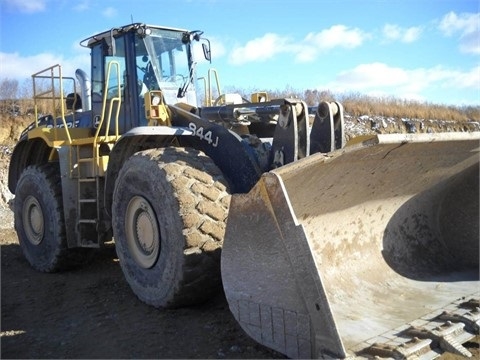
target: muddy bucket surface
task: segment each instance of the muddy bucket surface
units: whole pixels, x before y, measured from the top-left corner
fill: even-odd
[[[474,336],[480,323],[476,307],[480,297],[479,262],[479,133],[446,133],[448,134],[380,135],[363,143],[324,155],[317,154],[265,174],[248,194],[232,196],[231,204],[222,256],[222,275],[225,292],[231,311],[244,330],[260,343],[294,358],[370,356],[394,357],[403,351],[424,351],[426,359],[438,356],[438,351],[449,351],[468,356],[468,352],[461,344]],[[459,315],[471,320],[453,322]],[[437,335],[440,330],[457,335]]]

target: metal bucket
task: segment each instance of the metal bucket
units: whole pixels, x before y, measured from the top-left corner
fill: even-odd
[[[480,299],[479,262],[479,133],[407,134],[381,135],[359,144],[327,154],[317,154],[265,174],[248,194],[232,196],[222,256],[222,275],[225,292],[231,311],[244,330],[258,342],[293,358],[374,356],[395,357],[400,353],[423,354],[424,358],[434,358],[442,351],[452,351],[469,357],[469,352],[461,344],[474,336],[480,323],[475,300],[470,308],[466,304],[472,298]],[[460,314],[471,320],[451,322]]]

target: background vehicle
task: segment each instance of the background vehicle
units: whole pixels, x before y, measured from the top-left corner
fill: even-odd
[[[478,191],[478,133],[394,135],[356,139],[345,145],[342,104],[323,102],[314,110],[298,99],[269,99],[266,93],[253,94],[250,101],[229,93],[211,99],[211,81],[206,82],[205,106],[200,106],[192,41],[202,41],[205,59],[210,60],[210,48],[199,32],[132,23],[85,39],[82,43],[91,49],[91,76],[78,69],[79,92],[74,79],[63,77],[59,64],[33,75],[35,101],[51,101],[56,113],[41,118],[24,131],[12,154],[8,186],[15,195],[15,227],[26,258],[35,269],[49,273],[88,260],[90,250],[114,239],[121,268],[134,293],[143,301],[157,307],[176,307],[204,301],[223,286],[233,314],[247,333],[259,342],[292,357],[347,357],[353,355],[392,357],[423,351],[427,359],[443,349],[469,356],[461,344],[478,333]],[[64,83],[71,80],[74,95],[64,98]],[[37,81],[48,79],[49,89],[36,88]]]

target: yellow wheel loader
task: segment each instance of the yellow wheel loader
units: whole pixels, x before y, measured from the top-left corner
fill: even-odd
[[[9,188],[15,195],[14,209],[15,227],[24,256],[37,271],[54,272],[86,262],[96,249],[113,240],[123,273],[133,292],[145,303],[161,308],[185,306],[207,300],[223,286],[233,316],[253,339],[292,358],[434,358],[444,352],[472,356],[463,344],[479,334],[479,132],[377,135],[345,141],[342,104],[323,102],[313,109],[298,99],[269,99],[266,93],[256,93],[248,100],[233,94],[221,94],[213,99],[210,72],[202,106],[193,48],[195,42],[202,46],[205,59],[211,60],[210,42],[200,32],[135,23],[112,29],[85,39],[81,44],[91,50],[91,73],[77,70],[76,79],[63,76],[60,64],[33,74],[36,120],[23,133],[13,152],[9,172]],[[44,105],[49,104],[51,112],[45,116]]]

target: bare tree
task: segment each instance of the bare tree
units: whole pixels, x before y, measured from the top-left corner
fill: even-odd
[[[33,114],[34,114],[34,106],[33,97],[32,80],[30,79],[25,79],[22,83],[19,90],[19,100],[22,111],[22,114],[26,115]]]
[[[18,80],[11,79],[5,78],[0,81],[0,102],[1,100],[0,112],[6,114],[16,115],[18,112],[17,96],[18,90]]]

